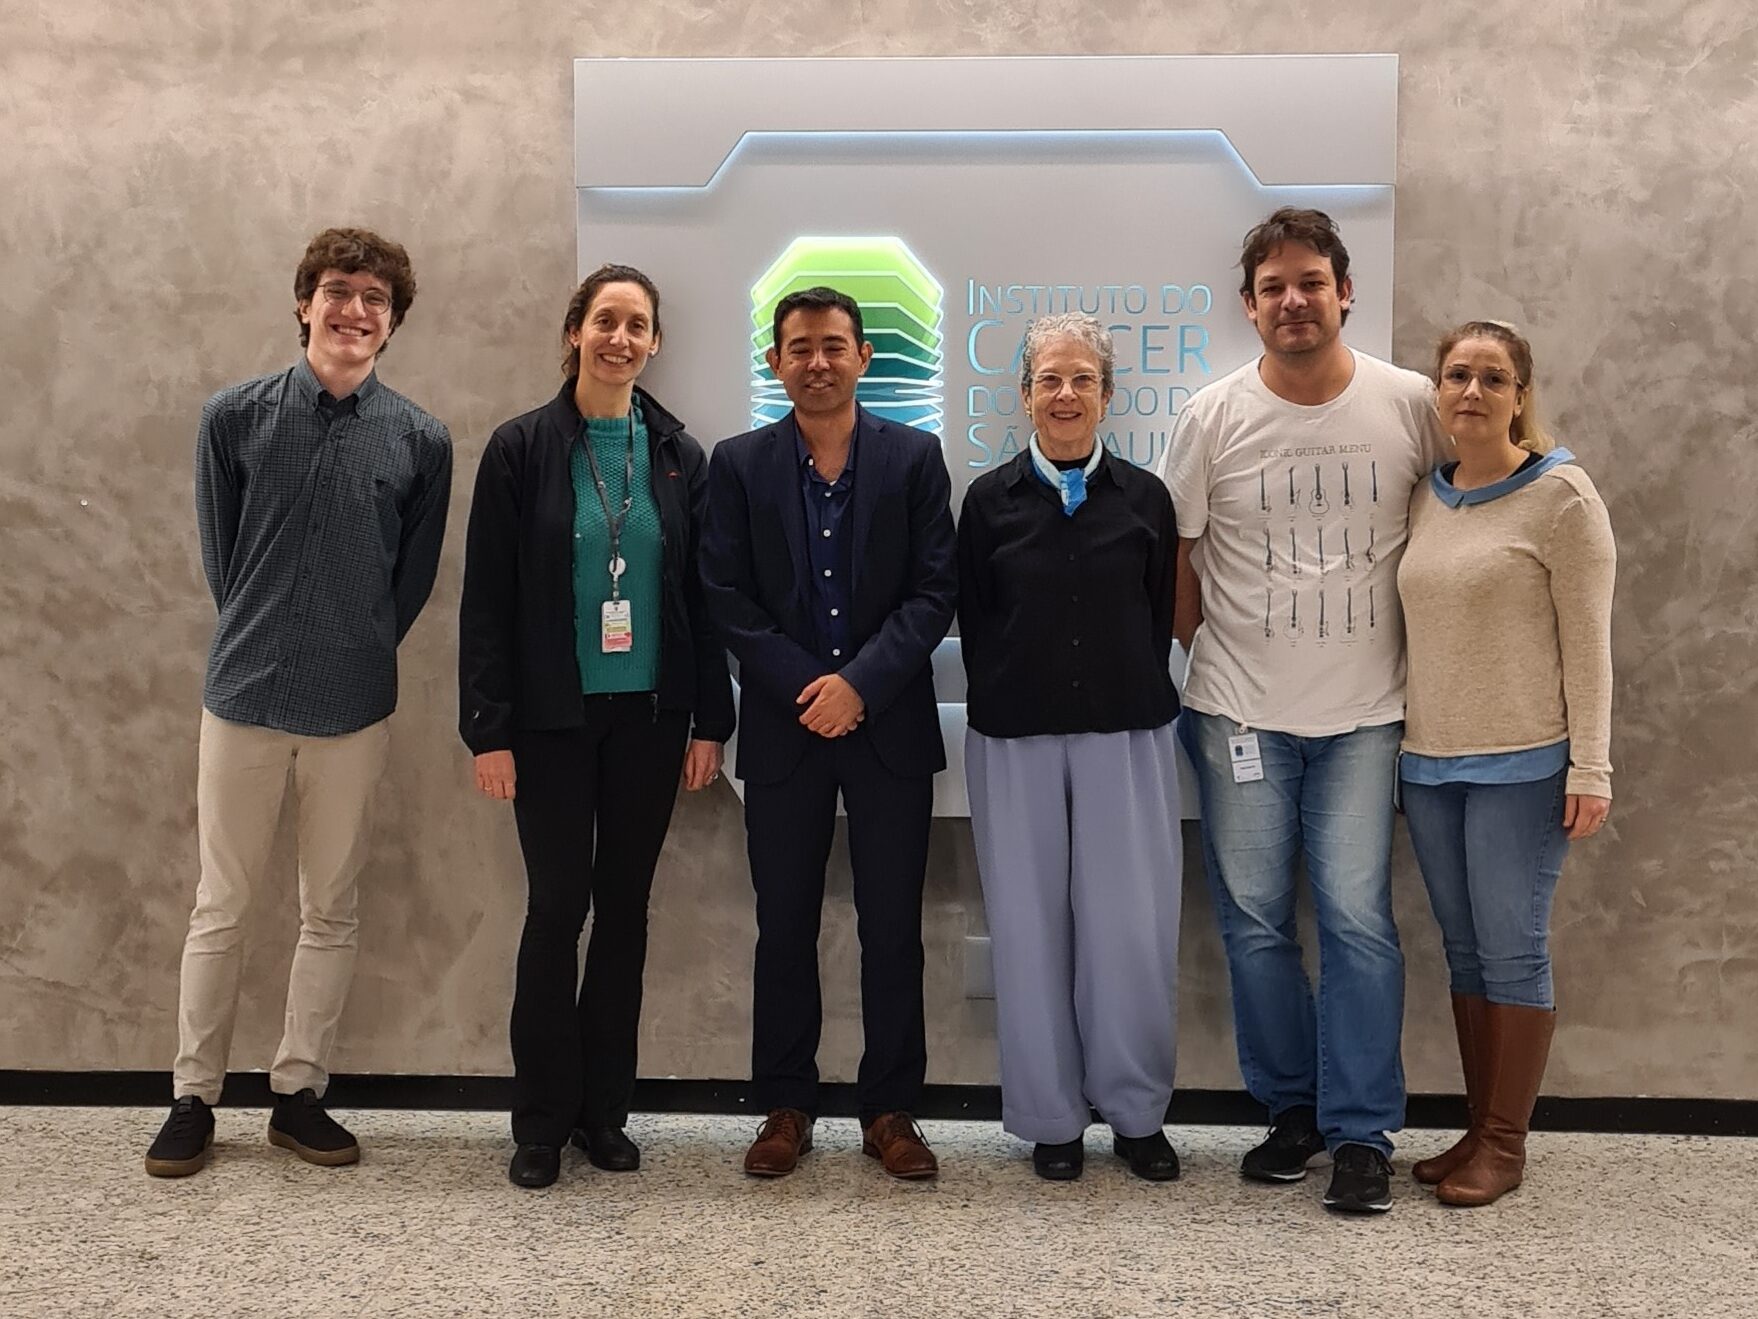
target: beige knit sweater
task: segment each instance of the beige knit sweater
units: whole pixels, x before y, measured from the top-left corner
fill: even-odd
[[[1412,496],[1408,542],[1397,577],[1407,630],[1408,676],[1405,751],[1435,757],[1505,753],[1549,745],[1569,738],[1568,793],[1610,797],[1611,612],[1616,552],[1606,509],[1588,475],[1565,461],[1522,487],[1485,502],[1449,508],[1425,479]]]

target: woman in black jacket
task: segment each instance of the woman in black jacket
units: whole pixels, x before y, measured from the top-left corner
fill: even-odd
[[[650,278],[629,266],[605,265],[585,280],[569,303],[563,326],[566,383],[554,400],[497,428],[481,457],[470,516],[460,626],[460,732],[475,757],[475,783],[490,798],[512,801],[530,886],[510,1026],[516,1078],[510,1180],[531,1188],[554,1183],[569,1134],[600,1169],[633,1170],[640,1152],[624,1131],[634,1077],[650,889],[679,784],[694,792],[717,780],[734,717],[726,660],[705,613],[696,553],[706,497],[706,458],[698,441],[635,382],[660,345],[659,294]],[[595,913],[583,978],[577,975],[578,942],[589,908]]]

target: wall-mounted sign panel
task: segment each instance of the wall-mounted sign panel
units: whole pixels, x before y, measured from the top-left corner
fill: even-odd
[[[861,301],[876,359],[861,389],[864,405],[941,435],[957,506],[970,480],[1016,454],[1030,433],[1020,406],[1018,346],[1031,318],[1054,311],[1089,311],[1111,327],[1117,343],[1117,388],[1101,439],[1114,454],[1146,466],[1160,458],[1192,393],[1260,352],[1237,298],[1240,238],[1277,205],[1315,205],[1337,218],[1351,253],[1356,296],[1347,336],[1358,348],[1390,356],[1397,57],[1360,55],[878,60],[576,60],[578,264],[583,272],[607,260],[639,265],[658,281],[664,300],[665,347],[646,382],[706,442],[762,424],[786,411],[786,401],[763,360],[774,303],[790,289],[827,282]],[[962,747],[962,708],[946,658],[941,687],[956,758]],[[941,786],[940,813],[964,814],[961,764]]]

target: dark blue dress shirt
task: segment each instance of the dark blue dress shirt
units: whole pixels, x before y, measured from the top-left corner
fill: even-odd
[[[815,469],[810,455],[796,428],[795,435],[805,516],[810,580],[808,593],[815,634],[817,656],[834,672],[853,658],[850,639],[850,610],[852,599],[852,511],[856,458],[856,440],[852,437],[846,464],[834,483],[825,480]]]
[[[396,649],[431,592],[444,533],[451,477],[451,441],[444,425],[371,376],[345,400],[330,397],[303,357],[294,367],[221,390],[202,410],[196,457],[196,501],[204,570],[219,614],[204,685],[204,706],[220,718],[307,736],[333,736],[356,731],[389,716],[397,703]]]

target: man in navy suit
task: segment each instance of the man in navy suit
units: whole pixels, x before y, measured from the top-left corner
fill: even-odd
[[[757,905],[752,1072],[767,1119],[746,1156],[745,1171],[758,1176],[785,1176],[813,1143],[821,1014],[817,950],[825,877],[839,791],[845,807],[860,941],[864,1049],[857,1086],[865,1149],[898,1178],[934,1177],[938,1164],[912,1117],[926,1070],[921,923],[934,774],[946,766],[929,658],[954,619],[956,574],[948,475],[936,436],[877,418],[856,405],[856,388],[872,357],[858,305],[844,293],[821,287],[790,293],[777,305],[768,362],[795,406],[779,423],[720,442],[712,454],[702,569],[712,614],[740,667],[741,719],[737,773],[744,780],[748,851]]]

